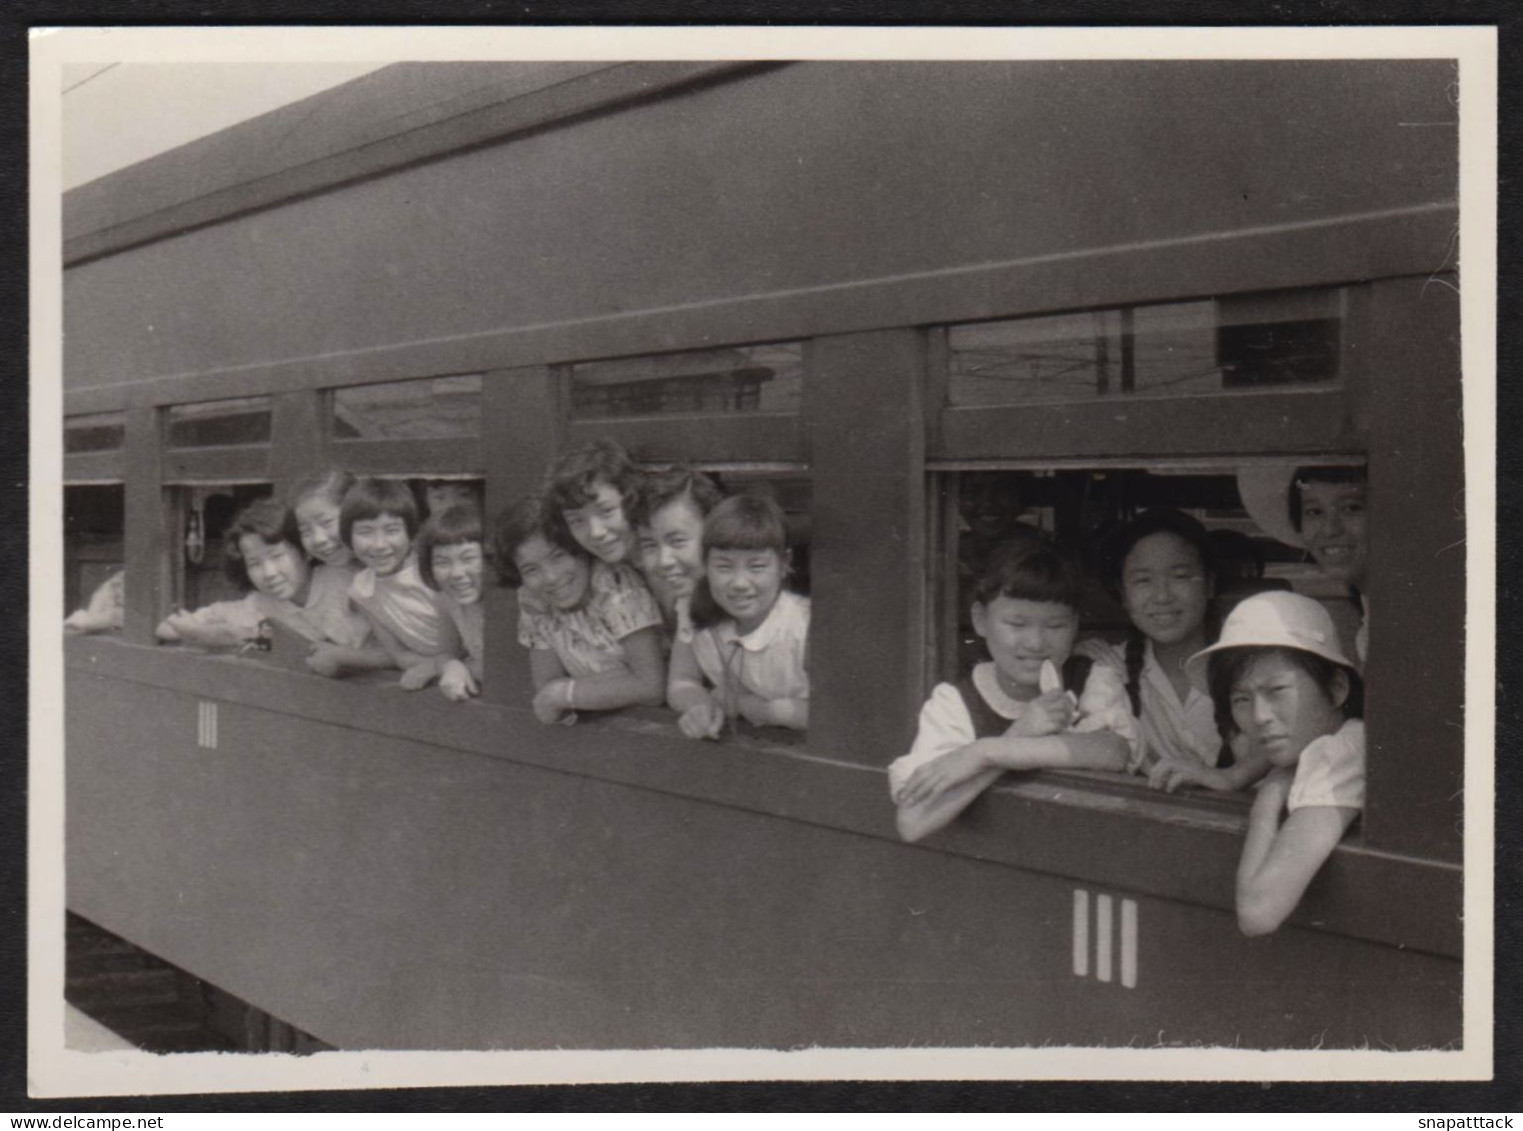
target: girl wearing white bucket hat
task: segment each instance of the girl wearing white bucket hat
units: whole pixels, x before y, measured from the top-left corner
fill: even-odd
[[[1362,809],[1364,797],[1365,738],[1362,720],[1362,688],[1358,671],[1340,647],[1332,619],[1319,602],[1292,592],[1270,592],[1244,599],[1227,618],[1217,643],[1196,653],[1186,663],[1193,680],[1206,679],[1225,741],[1239,741],[1273,765],[1254,802],[1237,877],[1236,904],[1240,928],[1249,936],[1273,932],[1294,911],[1308,885]]]

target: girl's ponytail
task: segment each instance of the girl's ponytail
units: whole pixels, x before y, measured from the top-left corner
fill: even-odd
[[[1125,648],[1125,658],[1126,678],[1125,687],[1133,716],[1141,718],[1140,690],[1140,679],[1145,657],[1146,638],[1133,624],[1129,628]]]

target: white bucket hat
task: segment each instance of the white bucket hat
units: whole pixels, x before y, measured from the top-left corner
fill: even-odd
[[[1225,620],[1218,642],[1192,655],[1185,663],[1186,674],[1198,686],[1205,686],[1206,664],[1213,653],[1234,647],[1283,647],[1309,652],[1353,671],[1356,666],[1342,653],[1334,622],[1325,607],[1313,598],[1287,591],[1270,591],[1249,597],[1238,603]]]
[[[1237,486],[1243,507],[1260,530],[1284,544],[1305,549],[1305,541],[1292,524],[1290,514],[1290,494],[1298,464],[1291,461],[1240,466],[1237,473]]]

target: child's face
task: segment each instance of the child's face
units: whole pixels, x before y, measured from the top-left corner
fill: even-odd
[[[303,549],[312,557],[326,565],[343,565],[351,559],[351,552],[341,539],[340,528],[340,507],[333,502],[318,495],[306,498],[295,507],[295,515]]]
[[[473,604],[480,600],[482,591],[483,553],[480,542],[468,542],[459,544],[435,546],[432,551],[431,564],[434,577],[440,588],[462,605]]]
[[[999,595],[986,604],[975,603],[972,609],[974,630],[983,638],[1005,689],[1020,697],[1029,698],[1039,693],[1041,666],[1048,659],[1059,669],[1070,653],[1078,630],[1077,610],[1068,605],[1057,602],[1035,601]]]
[[[1307,672],[1277,650],[1267,650],[1250,662],[1230,690],[1230,702],[1233,721],[1255,751],[1266,755],[1274,766],[1287,767],[1295,765],[1306,746],[1314,739],[1337,731],[1344,720],[1339,706],[1347,694],[1347,678],[1341,674],[1334,690],[1340,700],[1336,704]]]
[[[745,634],[761,624],[773,607],[781,591],[787,563],[775,549],[739,550],[716,549],[708,552],[706,571],[711,592],[717,604],[735,622],[740,633]]]
[[[474,505],[474,495],[469,485],[461,482],[444,481],[426,484],[424,491],[426,503],[429,515],[438,515],[455,505]]]
[[[1176,644],[1187,640],[1199,631],[1205,619],[1210,588],[1197,551],[1187,540],[1165,530],[1140,539],[1127,555],[1122,572],[1122,602],[1126,612],[1138,630],[1158,644]]]
[[[676,597],[690,596],[705,570],[702,542],[703,518],[690,498],[685,496],[671,500],[651,515],[651,534],[656,545],[650,573],[660,577],[665,588]]]
[[[389,576],[401,570],[406,563],[411,544],[405,521],[401,516],[383,513],[374,517],[355,521],[351,527],[351,549],[362,564],[372,569],[380,576]]]
[[[584,602],[590,583],[590,567],[586,560],[569,552],[537,533],[520,544],[514,552],[514,561],[521,578],[523,587],[543,603],[559,610],[573,610]]]
[[[1318,482],[1314,480],[1301,484],[1301,534],[1312,555],[1324,572],[1336,579],[1350,585],[1361,585],[1364,581],[1367,554],[1366,541],[1365,485],[1361,483]]]
[[[606,563],[615,564],[625,559],[633,549],[634,533],[625,516],[621,493],[612,485],[600,480],[595,483],[592,496],[584,506],[563,510],[562,515],[574,539],[587,551]]]
[[[310,576],[306,560],[298,549],[284,540],[273,543],[266,542],[255,533],[241,535],[238,544],[250,582],[259,593],[289,601],[300,602],[306,595]]]

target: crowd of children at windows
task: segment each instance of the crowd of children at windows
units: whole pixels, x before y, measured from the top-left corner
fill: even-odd
[[[426,520],[406,483],[331,472],[298,487],[288,505],[262,498],[243,509],[225,533],[226,567],[248,596],[170,615],[158,628],[161,640],[211,647],[244,647],[271,628],[301,638],[310,670],[331,678],[366,669],[399,668],[404,688],[438,687],[452,701],[478,695],[484,677],[482,595],[488,562],[518,595],[518,640],[529,651],[535,716],[543,723],[573,723],[579,713],[666,702],[683,736],[719,740],[732,720],[805,730],[809,716],[808,597],[789,590],[790,554],[784,512],[765,492],[726,495],[712,477],[686,468],[644,472],[615,444],[603,442],[563,455],[547,472],[542,491],[507,506],[488,532],[474,490],[462,484],[430,484]],[[922,709],[913,748],[888,767],[901,835],[915,841],[944,826],[1006,771],[1061,768],[1130,772],[1157,788],[1257,789],[1238,875],[1239,924],[1250,934],[1273,930],[1284,920],[1364,804],[1363,670],[1367,608],[1359,607],[1357,638],[1345,642],[1322,600],[1265,585],[1225,609],[1232,546],[1182,510],[1153,506],[1110,534],[1101,547],[1099,577],[1130,621],[1125,641],[1078,640],[1084,576],[1066,549],[992,499],[968,493],[959,561],[972,628],[990,657],[935,689]],[[1363,469],[1354,467],[1248,468],[1238,475],[1245,502],[1265,532],[1309,552],[1319,571],[1359,602],[1366,566]],[[68,622],[76,632],[119,626],[122,586],[117,576]]]

